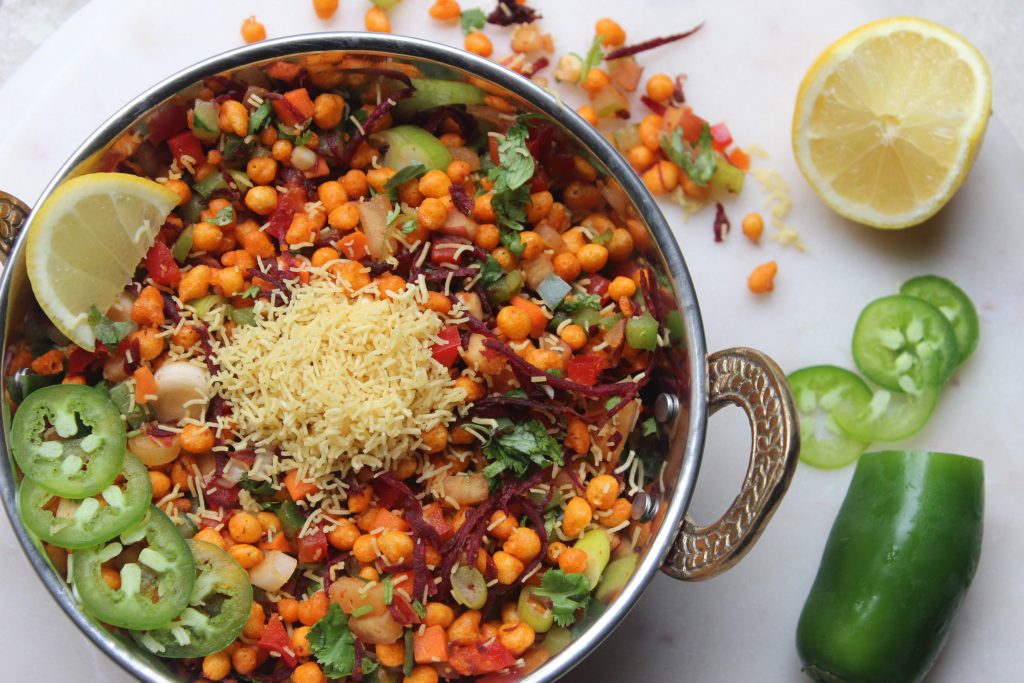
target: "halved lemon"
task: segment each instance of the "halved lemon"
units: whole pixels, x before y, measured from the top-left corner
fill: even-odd
[[[88,350],[94,349],[95,337],[87,319],[91,306],[105,312],[128,283],[140,262],[154,242],[160,228],[180,198],[176,193],[149,179],[123,173],[95,173],[77,177],[60,185],[37,210],[30,224],[27,242],[27,270],[36,298],[43,310],[60,331],[76,344]]]
[[[801,170],[819,197],[838,213],[854,221],[879,228],[894,229],[917,225],[937,212],[957,190],[968,173],[986,129],[991,109],[991,79],[985,58],[965,38],[935,23],[917,18],[898,17],[868,23],[833,43],[816,61],[803,80],[798,93],[792,131],[794,153]]]

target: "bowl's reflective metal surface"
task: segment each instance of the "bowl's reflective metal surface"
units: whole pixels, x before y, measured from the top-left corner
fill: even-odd
[[[595,130],[545,90],[499,65],[453,48],[413,38],[379,34],[323,33],[272,40],[234,50],[193,65],[138,97],[96,131],[54,177],[43,196],[68,177],[117,165],[111,149],[118,139],[143,129],[151,112],[197,92],[206,78],[227,73],[245,84],[266,79],[262,68],[280,59],[301,63],[311,83],[327,89],[353,75],[348,66],[356,62],[413,71],[426,77],[466,80],[513,103],[522,111],[545,116],[558,125],[604,177],[611,196],[619,201],[618,213],[641,218],[654,240],[644,256],[654,271],[668,307],[676,309],[681,331],[654,371],[644,399],[654,402],[660,432],[658,457],[666,463],[657,473],[649,472],[646,491],[637,495],[633,511],[640,530],[635,536],[635,570],[620,591],[613,591],[574,628],[574,642],[522,680],[535,683],[557,680],[605,638],[628,611],[659,568],[678,579],[706,579],[736,563],[757,538],[788,486],[796,461],[798,438],[796,417],[783,373],[769,358],[749,348],[731,349],[708,356],[696,295],[678,247],[662,214],[631,168],[612,146]],[[703,528],[684,518],[698,475],[708,415],[728,402],[746,411],[752,427],[751,460],[742,489],[722,520]],[[84,633],[127,670],[145,681],[178,681],[165,664],[142,650],[130,640],[107,630],[79,611],[63,578],[54,571],[40,545],[21,527],[16,510],[16,476],[5,444],[11,417],[5,400],[3,437],[0,441],[0,493],[13,527],[35,570],[60,605]],[[0,314],[4,319],[3,348],[14,338],[33,301],[24,266],[24,239],[15,244],[0,284]],[[0,192],[0,242],[6,243],[22,222],[24,207]]]

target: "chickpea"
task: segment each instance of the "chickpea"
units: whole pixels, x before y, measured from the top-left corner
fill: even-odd
[[[341,122],[345,104],[343,98],[339,95],[332,93],[322,93],[316,97],[313,103],[313,118],[314,122],[320,129],[327,130],[334,128]]]
[[[656,114],[651,114],[644,117],[638,126],[638,134],[643,145],[653,152],[658,152],[661,147],[661,137],[663,129],[663,121],[662,117]]]
[[[607,474],[603,474],[593,477],[588,483],[586,489],[586,499],[593,508],[599,510],[609,510],[614,503],[618,495],[620,487],[618,481],[613,477]]]
[[[585,498],[577,496],[569,500],[563,514],[562,529],[566,536],[570,538],[574,538],[580,534],[590,523],[593,517],[593,512],[590,505]]]
[[[638,173],[642,172],[651,166],[655,161],[655,157],[654,152],[647,147],[641,144],[629,149],[626,156],[630,164]]]
[[[525,563],[530,562],[539,555],[541,547],[541,542],[537,533],[532,529],[525,527],[518,527],[513,529],[508,539],[503,545],[503,550]]]
[[[255,516],[247,512],[238,512],[229,519],[228,529],[231,536],[234,541],[240,543],[255,543],[259,541],[263,534],[262,528]]]
[[[403,683],[438,683],[439,679],[439,673],[435,667],[428,665],[415,665],[409,675],[403,678]]]
[[[339,252],[335,249],[331,247],[322,247],[313,252],[310,262],[313,267],[322,267],[326,264],[332,261],[338,260],[340,256]]]
[[[410,536],[400,531],[390,529],[381,533],[378,541],[378,545],[381,552],[389,562],[390,564],[395,565],[412,558],[414,544]]]
[[[509,601],[502,604],[501,611],[501,620],[503,625],[514,624],[518,623],[522,621],[518,613],[518,607],[516,602]]]
[[[241,543],[233,545],[228,549],[228,553],[235,559],[242,568],[247,570],[251,569],[264,560],[264,552],[258,548],[250,544]]]
[[[329,19],[334,15],[338,8],[339,0],[313,0],[313,6],[316,13],[319,18],[324,20]]]
[[[178,206],[184,205],[190,200],[192,195],[191,188],[184,182],[175,178],[174,180],[168,180],[164,185],[164,187],[173,191],[179,196]]]
[[[329,608],[329,601],[326,593],[322,590],[315,593],[308,598],[299,602],[298,609],[299,622],[306,626],[311,626],[316,623],[319,619],[326,615]]]
[[[632,297],[636,290],[636,283],[630,278],[623,276],[617,276],[609,285],[608,290],[608,294],[613,300],[617,300],[622,297]]]
[[[764,222],[762,216],[757,213],[749,213],[742,219],[742,230],[744,235],[753,242],[759,242],[763,233],[764,227]]]
[[[248,190],[243,201],[248,209],[261,216],[266,216],[272,213],[277,208],[278,202],[278,193],[276,189],[272,187],[264,185],[256,185]]]
[[[599,522],[603,527],[612,528],[618,526],[630,518],[632,510],[632,505],[629,500],[622,498],[617,498],[610,507],[611,513],[599,518]]]
[[[613,229],[611,238],[606,245],[609,255],[609,260],[614,263],[625,261],[633,255],[634,244],[632,236],[628,230],[620,228]]]
[[[160,336],[156,328],[152,327],[145,327],[133,333],[130,337],[138,341],[140,355],[143,360],[154,360],[164,351],[165,345],[164,338]]]
[[[602,245],[593,243],[582,246],[577,254],[582,271],[589,273],[595,273],[604,268],[608,261],[609,253],[606,247]]]
[[[356,540],[360,535],[358,528],[351,522],[347,520],[341,520],[338,524],[327,533],[327,540],[333,547],[344,551],[352,549]]]
[[[373,491],[371,487],[364,487],[357,491],[350,491],[348,497],[348,508],[350,512],[358,514],[367,510],[373,495]]]
[[[152,493],[153,500],[160,500],[169,493],[171,487],[169,477],[165,474],[161,472],[152,470],[148,472],[151,483]]]
[[[452,303],[450,299],[442,293],[433,291],[428,291],[428,295],[426,305],[427,309],[439,314],[446,314],[452,309]]]
[[[275,180],[277,172],[277,161],[270,157],[253,157],[247,162],[246,171],[251,180],[258,186],[264,186],[269,185]]]
[[[261,604],[257,602],[253,602],[251,606],[249,615],[241,633],[247,638],[257,640],[262,636],[266,626],[266,621],[264,609]]]
[[[523,356],[526,361],[538,369],[546,371],[555,370],[561,370],[563,367],[563,357],[557,352],[550,349],[528,349]]]
[[[667,74],[659,73],[650,77],[646,85],[646,91],[648,96],[655,101],[660,102],[667,100],[673,96],[675,88],[673,80]]]
[[[377,558],[377,552],[374,546],[374,540],[372,536],[368,534],[363,534],[356,539],[352,547],[352,554],[361,564],[368,564],[374,562]]]
[[[711,189],[710,185],[699,185],[687,176],[684,175],[682,179],[682,186],[685,195],[696,199],[705,199],[710,195]]]
[[[266,31],[264,25],[256,20],[255,16],[250,16],[242,22],[241,30],[241,34],[245,43],[254,43],[266,39]]]
[[[599,118],[595,109],[590,104],[585,104],[578,107],[576,111],[584,120],[592,126],[597,126],[599,122]]]
[[[551,564],[557,565],[560,557],[568,548],[565,543],[558,541],[554,541],[549,544],[547,550],[545,558],[546,561]]]
[[[243,104],[235,100],[228,99],[221,103],[218,119],[219,124],[222,132],[233,133],[241,137],[245,137],[248,133],[249,116],[248,112]]]
[[[521,257],[523,259],[533,259],[539,257],[542,253],[545,247],[544,243],[539,234],[533,231],[521,231],[519,236],[524,248]]]
[[[347,202],[335,208],[331,211],[328,217],[328,224],[333,228],[345,232],[352,230],[359,225],[359,215],[357,206],[355,202]]]
[[[496,639],[498,635],[498,630],[503,623],[495,620],[491,620],[484,623],[481,627],[479,639],[480,640],[485,642],[492,639]]]
[[[642,174],[642,179],[652,194],[658,195],[670,192],[679,184],[679,170],[677,166],[671,162],[666,160],[659,161]]]
[[[448,209],[440,199],[427,197],[420,205],[417,209],[417,221],[422,227],[432,231],[438,230],[443,226],[447,219],[448,213]]]
[[[588,557],[585,551],[572,547],[567,547],[559,556],[557,561],[559,568],[566,573],[582,573],[587,570],[588,562]]]
[[[377,7],[373,7],[365,13],[365,26],[367,30],[372,32],[391,33],[391,25],[387,14],[381,9]]]
[[[211,528],[205,528],[198,531],[193,538],[193,539],[213,544],[222,549],[226,548],[225,540],[219,532]]]
[[[213,430],[204,425],[186,424],[179,436],[179,439],[182,449],[190,453],[203,453],[209,451],[215,445],[215,436]]]
[[[494,223],[496,216],[492,204],[493,194],[489,192],[476,197],[474,202],[474,206],[472,211],[473,217],[478,223]]]
[[[394,477],[399,480],[403,480],[407,479],[417,472],[419,465],[417,458],[410,456],[402,456],[392,464],[391,472]]]
[[[339,179],[339,182],[345,190],[350,200],[366,196],[369,191],[369,186],[367,182],[365,173],[362,170],[352,169]]]
[[[277,534],[282,532],[282,525],[279,518],[274,512],[264,511],[256,515],[257,519],[260,524],[264,535],[271,533]]]
[[[498,247],[491,252],[491,255],[507,273],[517,268],[518,261],[514,254],[508,249],[504,247]]]
[[[567,425],[567,433],[565,441],[566,446],[576,453],[582,455],[590,451],[591,440],[591,436],[588,428],[585,422],[576,418],[569,418]]]
[[[212,681],[220,681],[227,677],[231,671],[231,659],[225,652],[217,652],[203,657],[202,668],[203,676]]]
[[[223,296],[230,297],[238,293],[243,289],[244,281],[244,277],[241,272],[236,266],[222,269],[219,273],[217,285],[220,289]]]
[[[226,267],[236,267],[241,271],[245,271],[251,268],[255,268],[257,264],[254,256],[243,249],[230,251],[221,256],[221,263]],[[249,228],[243,226],[253,225],[253,229],[248,232],[253,232],[258,231],[253,223],[248,221],[239,225],[236,229],[236,235],[242,236],[238,232]]]
[[[555,256],[553,260],[553,265],[555,273],[565,281],[570,282],[578,277],[582,271],[578,258],[572,252],[564,252]]]
[[[611,83],[611,77],[609,73],[603,69],[594,67],[589,70],[586,76],[580,83],[581,87],[589,93],[593,94],[599,92]]]
[[[358,573],[358,576],[366,581],[379,581],[379,572],[372,566],[363,566]]]
[[[130,315],[131,321],[140,325],[162,325],[165,320],[163,312],[163,299],[159,290],[152,286],[145,286],[132,305]]]
[[[641,221],[634,219],[628,219],[626,223],[626,228],[632,237],[635,248],[640,251],[645,251],[650,248],[651,240],[650,234],[645,226]]]
[[[482,615],[478,610],[468,610],[456,618],[448,628],[448,638],[450,643],[457,644],[470,644],[476,642],[479,634]]]
[[[598,20],[595,25],[595,34],[603,37],[601,43],[603,47],[617,47],[621,46],[625,43],[626,37],[625,31],[618,23],[611,19],[606,17]]]
[[[521,622],[517,623],[510,623],[502,625],[498,630],[498,639],[501,644],[512,653],[512,655],[517,657],[525,652],[534,644],[536,636],[535,631],[526,623]]]
[[[323,672],[318,664],[314,662],[306,662],[296,667],[292,673],[291,679],[292,683],[324,683],[326,679]]]
[[[292,647],[296,656],[301,657],[307,657],[311,654],[308,640],[308,634],[311,628],[310,626],[301,626],[292,630],[291,641]]]
[[[449,436],[447,427],[442,423],[420,434],[425,452],[432,454],[440,452],[447,446]]]
[[[518,523],[514,516],[502,510],[497,510],[491,515],[489,526],[495,525],[488,532],[492,537],[501,541],[507,541],[510,537],[514,530],[518,528]]]
[[[372,189],[379,193],[383,193],[385,185],[394,177],[397,172],[396,169],[389,167],[371,168],[366,174],[367,182]]]
[[[265,126],[259,133],[259,139],[261,144],[269,148],[278,138],[277,129],[271,126]]]
[[[562,234],[563,245],[573,254],[577,254],[580,249],[587,244],[588,240],[587,233],[580,227],[575,227]]]
[[[455,380],[455,388],[460,388],[464,390],[466,394],[466,402],[473,402],[481,399],[487,394],[483,384],[463,375]]]
[[[466,51],[485,57],[490,57],[493,53],[493,45],[490,39],[481,31],[474,31],[465,36],[464,47]]]
[[[463,183],[469,175],[471,171],[469,164],[465,161],[457,159],[449,163],[446,172],[452,183]]]
[[[455,619],[454,612],[451,607],[439,602],[428,602],[425,606],[425,616],[423,621],[428,627],[436,625],[446,629],[450,627]]]
[[[499,312],[497,316],[497,324],[501,332],[509,339],[513,341],[520,341],[526,339],[529,335],[532,325],[529,315],[520,308],[513,306],[505,306]]]
[[[777,262],[773,261],[769,261],[758,266],[754,269],[748,278],[748,287],[751,292],[756,293],[765,293],[773,290],[774,286],[773,282],[778,270]]]
[[[436,169],[432,169],[425,174],[419,179],[418,186],[419,191],[426,197],[431,198],[438,199],[449,194],[452,181],[445,172]]]
[[[498,247],[500,240],[500,230],[493,224],[484,223],[479,225],[477,231],[474,242],[477,246],[487,251],[491,251]]]
[[[574,351],[578,351],[586,345],[588,338],[586,331],[579,325],[572,323],[568,325],[564,326],[559,334],[559,338]]]
[[[405,650],[404,643],[400,641],[395,643],[378,643],[375,647],[375,651],[380,665],[388,667],[398,667],[403,665],[405,658]]]
[[[298,600],[291,598],[282,598],[277,604],[278,612],[282,619],[286,623],[293,623],[298,621]]]
[[[255,647],[249,646],[240,646],[231,655],[231,660],[232,666],[236,672],[242,675],[247,675],[253,672],[258,665],[259,661],[259,656]]]
[[[318,229],[308,215],[304,213],[296,213],[292,218],[290,225],[285,236],[285,241],[290,245],[312,243]]]
[[[275,160],[282,163],[290,163],[291,157],[294,147],[292,142],[283,139],[279,139],[271,146],[271,157]]]
[[[524,563],[516,557],[511,554],[504,551],[499,551],[493,554],[493,561],[496,567],[497,579],[503,585],[510,585],[514,583],[522,573],[524,569]]]
[[[266,259],[272,257],[275,253],[275,249],[273,244],[267,235],[261,231],[257,230],[245,235],[242,239],[242,243],[246,252],[257,258]]]

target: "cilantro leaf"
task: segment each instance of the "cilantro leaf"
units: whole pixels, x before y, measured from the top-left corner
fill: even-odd
[[[543,424],[536,420],[512,424],[508,419],[499,422],[499,428],[483,448],[483,452],[489,463],[483,470],[484,475],[491,480],[507,470],[511,470],[516,476],[522,477],[533,463],[541,468],[553,464],[563,465],[562,449],[558,441],[548,434]]]
[[[223,226],[232,223],[235,219],[235,212],[233,206],[229,205],[223,207],[209,222],[218,226]]]
[[[482,30],[486,24],[487,18],[486,14],[479,8],[473,8],[461,12],[460,19],[460,23],[462,31],[466,35],[476,31]]]
[[[403,234],[410,234],[415,231],[418,224],[418,219],[415,217],[413,217],[401,224],[400,229]]]
[[[425,165],[419,162],[413,162],[413,163],[401,169],[389,180],[385,183],[384,188],[385,192],[390,192],[406,182],[424,175],[428,170]]]
[[[517,258],[521,256],[525,248],[518,232],[511,230],[501,231],[499,239],[501,244],[516,256]]]
[[[600,296],[596,294],[575,294],[572,299],[567,298],[562,301],[557,310],[563,311],[570,314],[578,312],[583,309],[601,310],[600,300]]]
[[[243,298],[256,298],[259,294],[261,290],[259,286],[255,285],[242,292],[240,296]]]
[[[123,322],[116,322],[112,321],[104,315],[100,313],[96,307],[92,306],[89,311],[88,322],[92,330],[97,341],[109,346],[116,345],[129,335],[133,329],[133,324],[127,321]]]
[[[249,120],[248,133],[252,135],[259,131],[268,123],[271,110],[271,103],[269,99],[265,99],[250,115]]]
[[[402,213],[402,208],[399,203],[395,203],[391,209],[388,213],[386,217],[386,225],[391,226],[399,217]]]
[[[328,678],[341,678],[351,675],[355,665],[355,655],[354,636],[348,626],[348,617],[337,604],[332,604],[327,614],[315,623],[307,635],[310,650]]]
[[[486,289],[492,286],[496,283],[505,275],[505,271],[493,256],[488,255],[481,268],[481,277],[479,283],[482,287]]]
[[[643,421],[640,426],[641,428],[641,436],[648,436],[657,432],[657,424],[655,418],[651,417]]]
[[[709,127],[704,123],[696,145],[690,145],[683,140],[681,130],[677,128],[669,134],[663,134],[661,140],[661,147],[670,160],[679,165],[690,179],[699,186],[706,186],[716,171],[717,164]]]
[[[535,162],[527,146],[528,130],[525,125],[518,123],[509,128],[507,134],[498,145],[499,163],[490,169],[487,176],[493,182],[492,195],[492,207],[495,212],[498,224],[506,229],[521,230],[526,219],[526,208],[529,202],[530,189],[528,183],[535,173]]]
[[[568,574],[558,569],[551,569],[546,572],[542,579],[540,588],[534,589],[534,595],[550,598],[552,605],[552,612],[555,622],[562,627],[567,627],[575,621],[574,615],[577,610],[586,607],[590,599],[590,586],[589,581],[584,574],[578,573]]]
[[[605,36],[600,34],[595,36],[591,45],[585,57],[571,52],[581,61],[581,71],[580,80],[581,84],[585,80],[591,69],[597,67],[605,58],[601,46]]]
[[[526,208],[530,201],[529,186],[523,186],[515,190],[493,195],[491,204],[496,216],[497,222],[503,229],[518,231],[523,230],[527,215]]]

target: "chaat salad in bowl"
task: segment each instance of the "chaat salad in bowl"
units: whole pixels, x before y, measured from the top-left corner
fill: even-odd
[[[654,399],[666,390],[689,396],[684,324],[657,245],[624,192],[563,128],[493,86],[430,64],[329,51],[274,61],[203,80],[142,118],[94,158],[92,167],[61,184],[29,224],[28,275],[36,298],[17,337],[6,339],[4,376],[20,516],[87,616],[148,653],[180,680],[363,681],[515,680],[534,670],[565,647],[626,585],[655,530],[646,506],[679,471],[667,468],[670,439],[687,421],[655,420]]]

